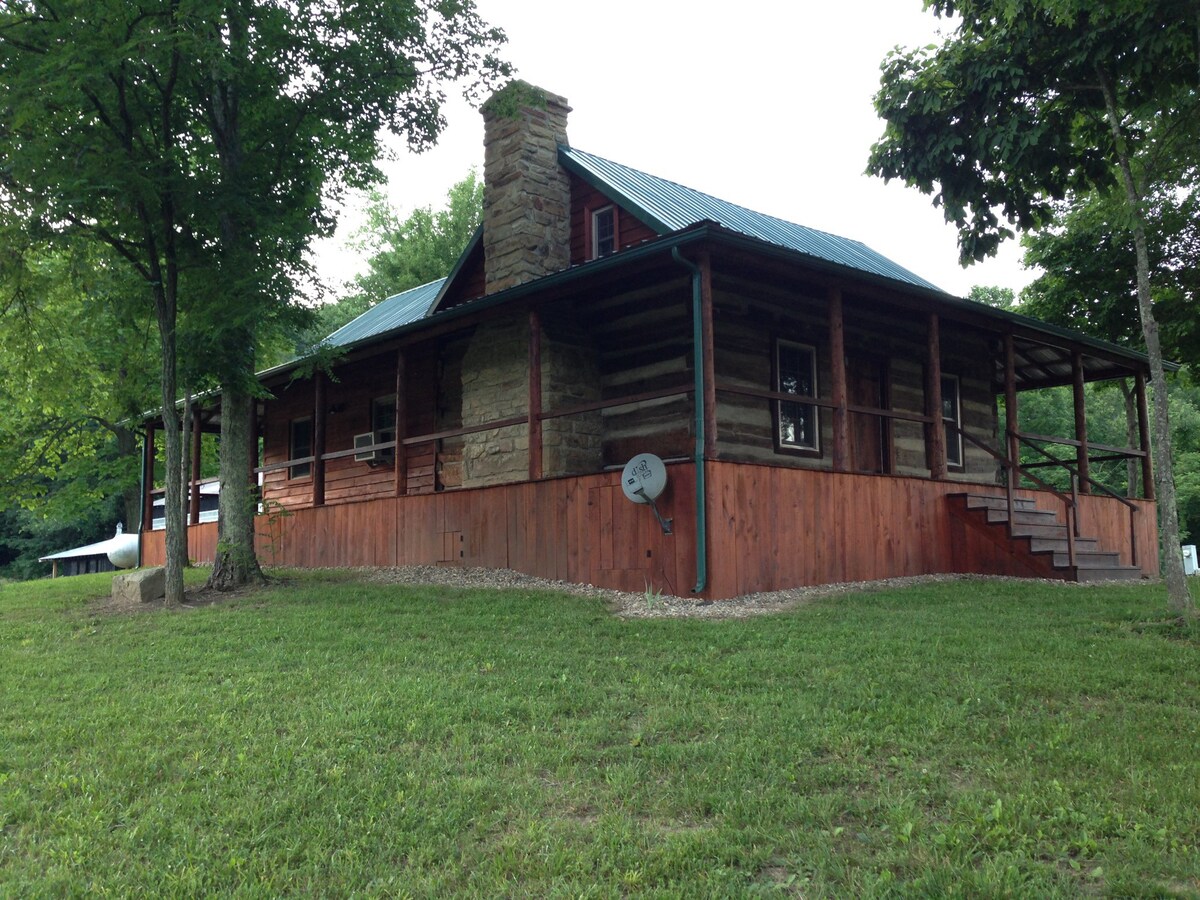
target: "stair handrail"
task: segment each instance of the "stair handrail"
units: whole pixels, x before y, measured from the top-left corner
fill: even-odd
[[[975,437],[951,420],[946,420],[946,424],[951,426],[958,434],[974,445],[985,451],[1010,472],[1015,471],[1017,475],[1025,477],[1056,497],[1063,502],[1066,522],[1066,531],[1068,563],[1073,569],[1077,565],[1075,539],[1078,527],[1077,499],[1060,491],[1055,487],[1021,466],[1019,460],[1012,460]],[[1007,527],[1010,539],[1013,537],[1013,526],[1015,515],[1014,483],[1019,479],[1010,477],[1005,479],[1006,498],[1008,513]],[[1021,439],[1019,432],[1016,436]]]
[[[1074,494],[1081,478],[1091,486],[1097,488],[1103,493],[1119,501],[1129,509],[1131,558],[1133,566],[1139,566],[1139,559],[1136,520],[1135,516],[1140,512],[1139,507],[1127,498],[1120,495],[1106,485],[1088,475],[1084,476],[1068,461],[1057,458],[1032,441],[1037,440],[1050,440],[1041,436],[1022,433],[1016,433],[1018,441],[1043,456],[1048,460],[1066,470],[1071,475]]]

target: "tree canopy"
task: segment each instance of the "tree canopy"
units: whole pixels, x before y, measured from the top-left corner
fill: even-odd
[[[1135,254],[1131,229],[1124,224],[1123,199],[1108,192],[1092,192],[1072,197],[1060,204],[1052,226],[1023,237],[1026,265],[1041,267],[1045,272],[1022,292],[1023,310],[1039,318],[1078,329],[1115,342],[1145,348],[1138,312]],[[1146,226],[1155,315],[1161,327],[1163,351],[1168,357],[1190,364],[1200,363],[1200,326],[1195,313],[1200,296],[1200,192],[1195,170],[1173,185],[1155,185],[1145,198]]]
[[[1147,202],[1156,187],[1175,184],[1182,164],[1195,164],[1200,103],[1200,7],[1192,0],[934,0],[926,5],[953,24],[953,34],[936,46],[892,53],[885,62],[875,107],[886,122],[884,135],[871,150],[868,171],[887,179],[898,178],[930,195],[959,231],[960,255],[965,263],[992,254],[1002,239],[1051,224],[1057,203],[1070,196],[1105,191],[1122,201],[1114,209],[1132,237],[1139,323],[1150,363],[1155,405],[1154,443],[1157,493],[1170,604],[1181,612],[1194,610],[1176,550],[1178,525],[1172,469],[1168,395],[1152,286],[1147,231]]]
[[[496,54],[504,34],[482,23],[469,0],[381,0],[367,4],[298,0],[145,0],[137,5],[115,0],[10,0],[0,13],[0,204],[31,238],[44,241],[89,239],[104,244],[139,277],[140,289],[123,295],[123,300],[155,311],[161,347],[160,381],[168,471],[178,471],[182,456],[176,410],[180,313],[190,322],[189,378],[212,377],[222,385],[222,538],[214,578],[228,568],[237,580],[256,570],[250,514],[248,417],[257,342],[275,326],[291,325],[291,300],[305,272],[303,252],[311,239],[332,229],[329,203],[348,187],[366,187],[379,179],[380,134],[399,133],[417,150],[434,142],[442,127],[443,83],[461,78],[472,95],[508,71]],[[168,599],[182,597],[181,565],[186,559],[177,477],[167,477]]]
[[[419,207],[402,220],[383,194],[377,191],[370,192],[365,223],[355,233],[353,246],[369,255],[367,271],[358,275],[346,285],[348,293],[337,302],[316,309],[315,324],[306,331],[301,344],[311,346],[387,297],[448,275],[469,242],[482,217],[483,185],[472,169],[466,176],[447,191],[445,207],[435,210],[431,206]]]

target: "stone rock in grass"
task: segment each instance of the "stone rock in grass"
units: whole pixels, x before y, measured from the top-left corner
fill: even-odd
[[[116,603],[147,603],[165,597],[165,568],[160,566],[143,569],[114,577],[112,584],[112,598]]]

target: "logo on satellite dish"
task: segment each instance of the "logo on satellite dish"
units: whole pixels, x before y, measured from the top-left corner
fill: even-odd
[[[666,468],[662,460],[654,454],[645,453],[633,457],[626,465],[622,473],[622,489],[626,497],[633,502],[650,505],[665,534],[671,534],[672,520],[663,518],[659,513],[654,501],[661,495],[667,484]]]

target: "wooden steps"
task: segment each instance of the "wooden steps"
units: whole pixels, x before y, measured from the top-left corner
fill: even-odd
[[[1022,570],[1038,572],[1047,577],[1079,582],[1089,582],[1139,579],[1143,576],[1139,567],[1122,565],[1119,553],[1102,549],[1095,538],[1083,536],[1075,538],[1075,566],[1070,565],[1068,546],[1067,525],[1060,521],[1056,512],[1037,508],[1035,500],[1014,499],[1013,521],[1010,526],[1007,499],[1003,496],[971,494],[947,494],[947,499],[952,513],[998,546],[1008,551]]]

